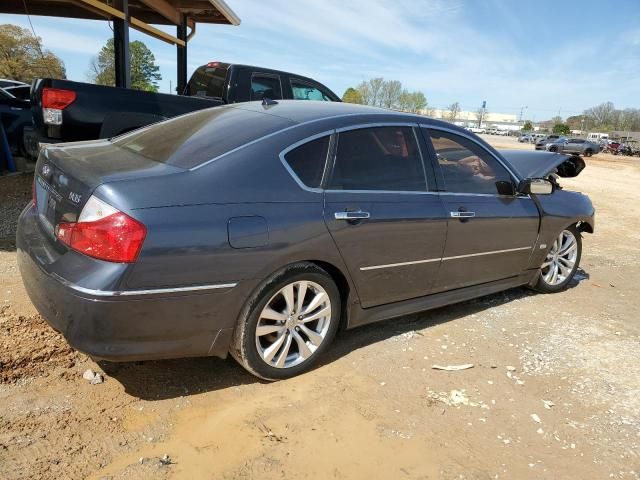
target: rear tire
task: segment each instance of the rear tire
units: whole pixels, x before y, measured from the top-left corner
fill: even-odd
[[[305,262],[290,265],[275,273],[265,280],[244,307],[235,330],[230,354],[250,373],[265,380],[274,381],[293,377],[310,369],[332,342],[339,327],[341,311],[340,295],[336,284],[327,272],[314,264]]]
[[[575,275],[580,263],[582,247],[580,231],[573,225],[563,230],[553,243],[541,267],[539,278],[534,288],[539,291],[545,293],[556,293],[565,290]]]

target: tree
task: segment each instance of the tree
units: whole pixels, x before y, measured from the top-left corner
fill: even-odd
[[[0,28],[0,77],[30,83],[36,78],[42,77],[66,79],[65,63],[52,52],[43,48],[41,39],[25,28],[9,24],[2,24]]]
[[[426,98],[422,92],[417,91],[413,92],[407,91],[409,90],[403,89],[399,96],[397,107],[400,110],[412,113],[421,113],[427,106],[427,102]]]
[[[525,131],[531,131],[533,130],[533,126],[531,121],[528,120],[524,122],[523,129]]]
[[[419,113],[427,107],[427,100],[424,94],[420,91],[416,91],[411,94],[412,98],[412,106],[409,111],[413,113]]]
[[[400,98],[402,91],[402,85],[400,81],[394,80],[384,81],[381,88],[379,98],[379,105],[385,108],[389,108],[398,107]]]
[[[488,113],[487,109],[482,107],[477,109],[474,113],[475,116],[479,127],[482,127],[482,124]]]
[[[130,60],[131,88],[139,90],[158,92],[158,86],[156,82],[162,79],[159,68],[155,63],[155,58],[153,54],[143,42],[139,41],[130,42]],[[91,61],[89,79],[95,83],[101,85],[107,85],[111,86],[115,85],[115,58],[114,43],[113,39],[109,39],[96,58]]]
[[[381,77],[377,77],[369,80],[361,82],[356,88],[356,89],[360,94],[362,98],[362,103],[366,105],[376,106],[380,106],[380,101],[381,91],[385,80]]]
[[[448,119],[452,122],[455,122],[460,111],[460,106],[459,102],[455,102],[448,107],[448,111],[447,115]]]
[[[396,80],[385,80],[381,77],[377,77],[369,80],[361,82],[355,89],[350,87],[344,92],[343,101],[381,107],[397,109],[414,113],[418,113],[427,107],[427,100],[423,93],[418,91],[410,92],[402,87],[401,82]]]
[[[611,123],[613,112],[615,111],[615,107],[613,103],[609,101],[596,106],[589,109],[584,112],[587,116],[591,118],[594,124],[599,127],[610,125]]]
[[[362,104],[363,100],[362,94],[357,90],[349,86],[344,93],[342,99],[343,102],[349,103]]]
[[[570,116],[566,119],[565,123],[573,130],[582,130],[584,127],[585,119],[585,115],[576,115],[574,116]]]
[[[566,135],[570,134],[570,129],[568,125],[566,124],[560,123],[556,123],[553,128],[553,133],[558,134]]]
[[[370,103],[368,104],[375,106],[380,106],[380,101],[381,91],[383,86],[384,80],[382,77],[377,77],[370,80],[369,81]]]

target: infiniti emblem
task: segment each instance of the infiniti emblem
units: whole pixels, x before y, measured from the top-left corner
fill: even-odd
[[[42,168],[42,173],[44,176],[48,176],[51,170],[49,165],[47,164],[45,164]]]

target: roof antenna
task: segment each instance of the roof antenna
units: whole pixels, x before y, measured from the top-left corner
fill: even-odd
[[[262,104],[262,106],[266,107],[276,105],[278,104],[278,102],[274,100],[270,99],[266,97],[263,97]]]

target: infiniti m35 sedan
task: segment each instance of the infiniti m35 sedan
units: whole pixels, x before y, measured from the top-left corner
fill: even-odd
[[[497,151],[473,134],[450,124],[411,114],[342,103],[267,101],[218,107],[181,116],[112,139],[47,146],[41,153],[36,166],[33,200],[21,214],[17,238],[19,266],[26,289],[41,315],[76,348],[94,357],[116,361],[232,354],[248,371],[267,380],[283,379],[307,371],[328,347],[338,330],[421,311],[519,286],[528,286],[542,292],[560,292],[571,282],[581,260],[581,232],[594,232],[594,210],[587,196],[562,189],[558,177],[574,177],[586,166],[582,158],[549,152]]]

